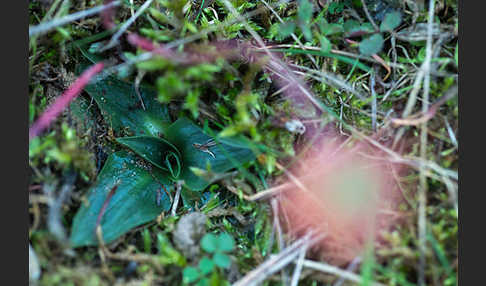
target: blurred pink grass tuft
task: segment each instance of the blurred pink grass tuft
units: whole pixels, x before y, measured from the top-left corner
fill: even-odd
[[[326,259],[340,265],[349,262],[356,257],[362,255],[368,242],[380,243],[382,231],[389,230],[401,216],[397,208],[401,197],[396,179],[392,172],[399,172],[401,167],[386,160],[380,152],[359,141],[353,148],[347,148],[337,144],[321,142],[319,147],[308,153],[299,161],[298,166],[289,170],[305,188],[305,190],[295,185],[281,197],[280,202],[283,212],[282,216],[288,219],[287,231],[295,235],[300,236],[310,229],[320,232],[326,235],[319,248]]]

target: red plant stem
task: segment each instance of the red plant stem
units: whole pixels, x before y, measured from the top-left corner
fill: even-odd
[[[160,56],[180,62],[182,59],[175,54],[174,52],[167,48],[159,45],[154,45],[150,40],[140,36],[138,34],[134,33],[130,33],[127,37],[127,41],[132,45],[146,51],[151,52]]]
[[[118,184],[111,189],[106,198],[98,215],[95,227],[95,233],[98,226],[99,226],[102,218],[111,199],[118,187]]]
[[[103,63],[97,63],[88,69],[71,85],[69,89],[56,99],[54,103],[48,107],[48,108],[34,123],[29,130],[29,141],[39,135],[44,129],[48,127],[51,123],[69,104],[83,89],[89,82],[92,77],[98,73],[103,69],[104,65]]]
[[[128,42],[134,46],[141,48],[143,50],[148,51],[152,51],[156,48],[153,43],[149,40],[143,37],[142,37],[135,33],[130,33],[127,37]]]
[[[115,13],[115,9],[116,8],[112,7],[108,9],[107,9],[102,12],[100,16],[101,16],[102,22],[105,28],[105,29],[110,30],[114,28],[116,26],[113,20]],[[104,3],[106,5],[112,2],[114,0],[105,0]]]
[[[180,54],[177,53],[163,45],[158,44],[154,44],[151,40],[142,37],[135,33],[130,33],[127,37],[127,41],[132,45],[141,49],[163,57],[179,64],[189,65],[192,64],[198,64],[204,62],[211,62],[216,59],[216,55],[207,54],[199,52],[191,52],[191,51]],[[216,46],[218,49],[218,55],[224,57],[227,52],[232,50],[224,46],[220,47]]]

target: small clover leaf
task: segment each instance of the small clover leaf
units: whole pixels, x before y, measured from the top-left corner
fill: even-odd
[[[384,41],[383,36],[380,34],[374,34],[360,42],[359,46],[359,50],[362,55],[368,56],[379,53],[382,50]]]
[[[228,252],[233,250],[235,245],[233,238],[228,234],[226,233],[222,233],[217,237],[218,243],[218,250],[222,252]]]
[[[399,11],[394,11],[386,14],[380,26],[380,31],[384,32],[387,31],[391,31],[398,27],[400,24],[402,19],[401,14]]]
[[[231,263],[230,257],[228,255],[218,252],[214,255],[213,259],[214,263],[218,266],[222,268],[229,268],[229,267]]]
[[[208,257],[204,257],[200,260],[199,264],[199,268],[201,271],[201,273],[205,275],[212,272],[214,267],[214,262],[210,259]]]
[[[191,283],[196,281],[200,278],[201,274],[198,270],[197,268],[191,267],[186,267],[183,272],[183,282],[186,283]]]
[[[218,239],[216,235],[209,233],[204,236],[201,241],[201,246],[206,252],[211,253],[215,252],[218,248]]]

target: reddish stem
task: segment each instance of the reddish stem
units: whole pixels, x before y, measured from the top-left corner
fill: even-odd
[[[54,103],[48,107],[48,108],[34,123],[29,130],[29,141],[39,135],[44,129],[48,127],[51,123],[69,104],[83,89],[89,82],[92,77],[98,73],[103,69],[104,65],[103,63],[97,63],[88,69],[71,85],[69,89],[56,99]]]
[[[113,20],[115,13],[115,6],[114,8],[113,6],[108,9],[106,9],[103,11],[102,11],[100,17],[101,15],[102,22],[105,28],[105,29],[110,30],[114,28],[116,26]],[[113,0],[105,0],[104,3],[104,5],[106,5],[110,4]]]
[[[98,215],[95,227],[95,233],[98,226],[99,226],[102,218],[111,199],[118,187],[118,184],[112,188],[106,198]]]

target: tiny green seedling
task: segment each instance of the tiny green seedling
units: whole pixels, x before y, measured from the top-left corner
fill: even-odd
[[[222,233],[218,235],[212,234],[206,234],[201,241],[201,248],[213,257],[204,256],[199,262],[198,267],[186,267],[183,272],[183,282],[187,284],[202,286],[203,285],[213,285],[213,281],[220,285],[219,281],[218,268],[225,269],[229,268],[231,264],[231,260],[228,254],[230,252],[234,249],[235,243],[232,237],[226,233]]]

